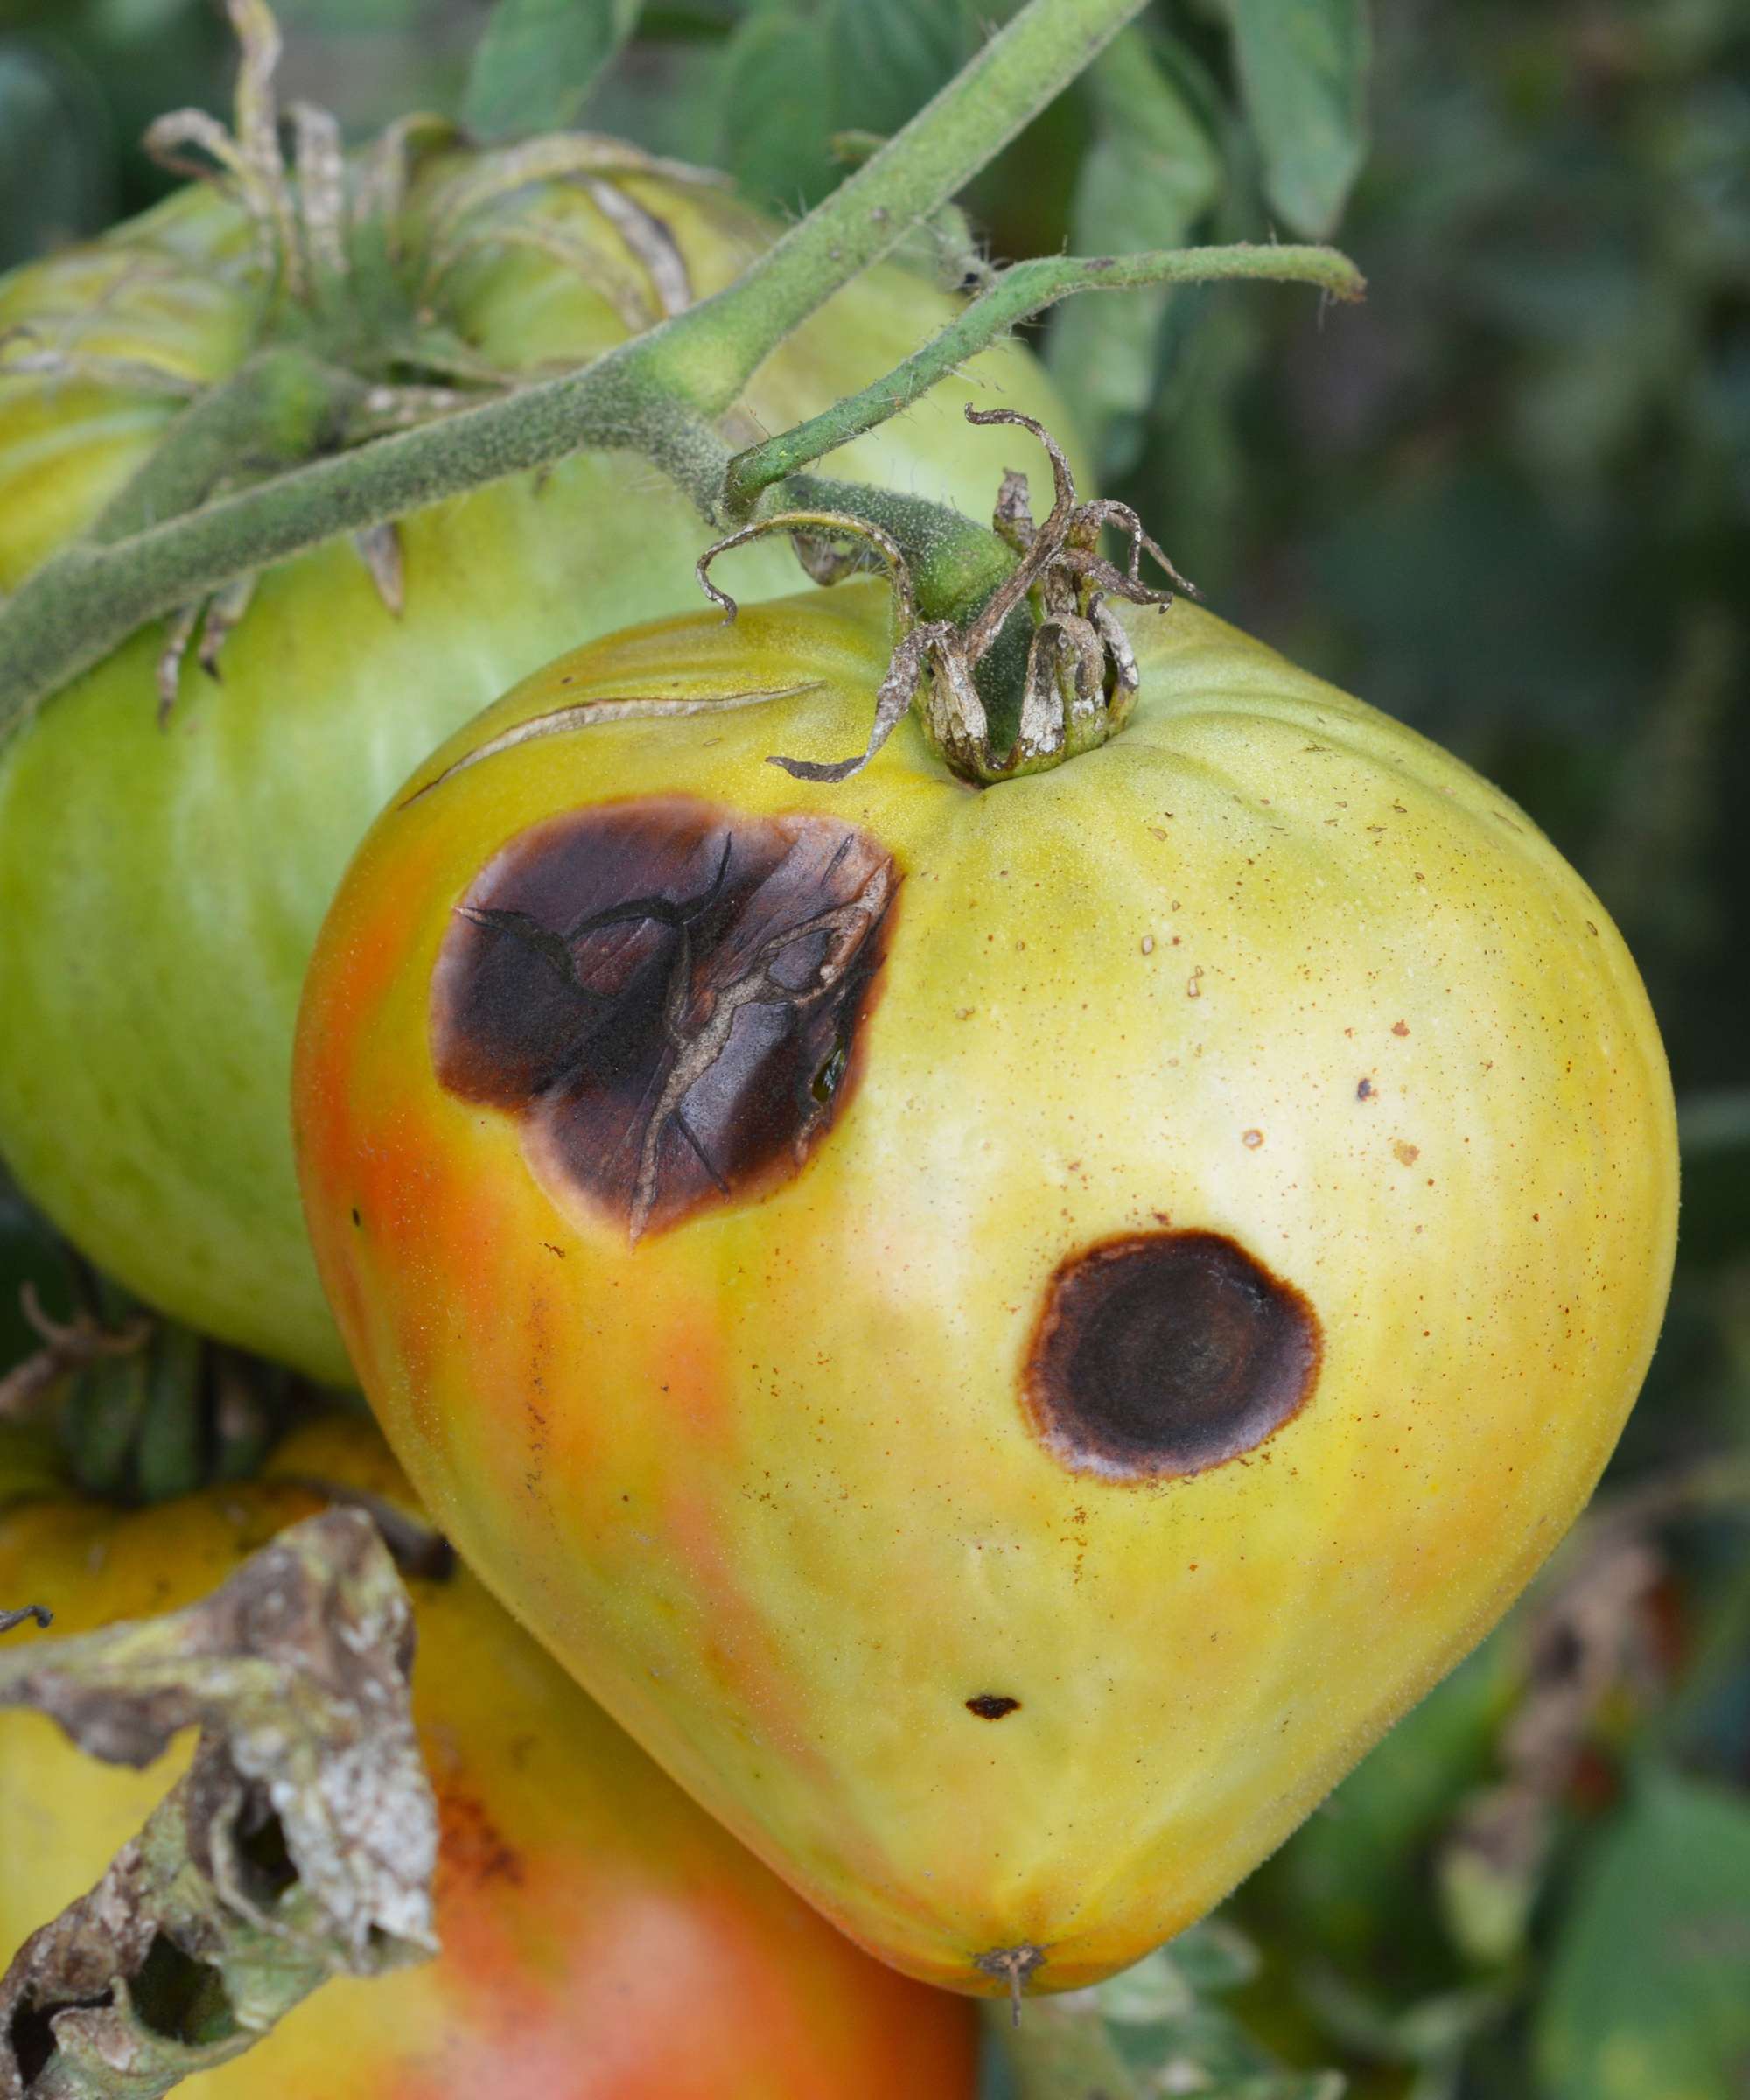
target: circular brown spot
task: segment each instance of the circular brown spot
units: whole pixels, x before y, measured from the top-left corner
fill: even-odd
[[[1026,1401],[1035,1429],[1052,1452],[1072,1469],[1117,1479],[1185,1476],[1208,1470],[1254,1448],[1298,1411],[1313,1391],[1322,1350],[1318,1318],[1307,1299],[1226,1236],[1200,1230],[1129,1235],[1067,1258],[1052,1278],[1025,1376]]]
[[[522,1123],[525,1158],[548,1193],[619,1221],[634,1240],[726,1201],[752,1200],[799,1172],[854,1088],[858,1041],[885,952],[900,876],[890,855],[872,836],[836,819],[805,815],[765,818],[671,794],[588,807],[550,820],[511,839],[458,900],[434,972],[430,1016],[433,1061],[440,1082],[461,1097],[507,1110]]]

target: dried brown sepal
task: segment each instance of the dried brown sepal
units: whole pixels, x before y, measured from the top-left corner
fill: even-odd
[[[1046,1963],[1044,1949],[1028,1942],[1015,1946],[989,1950],[974,1956],[974,1965],[981,1972],[1007,1985],[1012,2026],[1019,2027],[1022,1995],[1033,1973]]]
[[[1033,523],[1026,476],[1007,471],[996,504],[993,528],[1020,558],[964,628],[948,619],[919,622],[909,568],[896,545],[872,525],[844,514],[784,512],[764,518],[717,542],[696,565],[702,588],[733,618],[735,603],[709,583],[706,571],[718,555],[766,531],[788,529],[807,572],[822,584],[872,564],[868,552],[843,553],[844,541],[861,541],[885,562],[894,588],[897,639],[878,698],[871,737],[864,752],[824,765],[774,754],[769,761],[801,779],[837,782],[863,770],[914,704],[930,746],[953,772],[970,781],[989,783],[1047,768],[1102,744],[1127,721],[1139,690],[1139,673],[1128,636],[1107,602],[1113,597],[1166,610],[1176,590],[1199,597],[1125,505],[1107,500],[1079,504],[1068,460],[1047,430],[1014,410],[978,410],[968,406],[965,418],[975,424],[1011,424],[1026,429],[1046,447],[1054,471],[1054,505],[1042,525]],[[994,750],[975,673],[1009,620],[1026,601],[1034,620],[1017,734],[1007,751]],[[1125,534],[1131,550],[1123,570],[1099,554],[1100,535],[1110,526]],[[1172,589],[1153,589],[1140,581],[1140,561],[1146,550],[1168,577]]]
[[[1741,1456],[1713,1457],[1656,1474],[1634,1490],[1596,1504],[1552,1564],[1529,1618],[1523,1681],[1496,1737],[1501,1778],[1468,1799],[1437,1858],[1437,1875],[1449,1929],[1473,1959],[1500,1963],[1521,1951],[1551,1856],[1563,1808],[1613,1708],[1646,1716],[1659,1704],[1670,1664],[1656,1600],[1670,1564],[1657,1532],[1675,1520],[1750,1508],[1750,1464]]]
[[[52,1716],[82,1748],[109,1761],[148,1764],[188,1726],[201,1730],[193,1763],[94,1889],[27,1940],[0,1983],[0,2100],[153,2100],[185,2077],[237,2055],[332,1974],[374,1975],[435,1952],[430,1887],[438,1843],[435,1806],[419,1756],[406,1690],[414,1634],[410,1606],[374,1526],[364,1511],[336,1508],[288,1530],[201,1603],[159,1620],[126,1624],[0,1656],[0,1704],[32,1706]]]
[[[153,1334],[155,1324],[148,1315],[135,1314],[120,1331],[107,1329],[88,1309],[80,1308],[68,1324],[55,1322],[43,1310],[33,1284],[27,1281],[21,1288],[20,1303],[25,1316],[46,1346],[14,1366],[0,1381],[0,1420],[22,1415],[66,1376],[106,1357],[131,1354],[145,1345]]]
[[[368,528],[354,537],[354,544],[370,576],[381,602],[393,618],[401,619],[404,609],[404,568],[398,526],[392,521]]]
[[[1502,1777],[1468,1800],[1436,1864],[1447,1924],[1474,1959],[1499,1963],[1521,1950],[1551,1855],[1562,1807],[1603,1710],[1612,1698],[1628,1690],[1643,1708],[1657,1696],[1648,1612],[1653,1593],[1666,1572],[1663,1557],[1631,1511],[1626,1521],[1599,1522],[1530,1621],[1527,1680],[1496,1740]]]
[[[207,602],[197,654],[202,669],[216,682],[220,678],[219,658],[226,640],[245,614],[251,601],[257,579],[256,571],[249,571],[217,590]]]
[[[166,622],[164,638],[157,665],[158,722],[161,729],[167,724],[178,697],[182,665],[202,609],[198,602],[181,606]]]

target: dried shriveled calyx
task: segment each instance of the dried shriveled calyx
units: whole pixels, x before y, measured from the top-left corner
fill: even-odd
[[[165,1617],[0,1655],[0,1704],[32,1706],[53,1718],[84,1750],[114,1763],[150,1764],[184,1727],[201,1730],[192,1765],[91,1893],[27,1940],[0,1983],[0,2100],[152,2100],[186,2076],[239,2054],[315,1986],[336,1973],[373,1975],[435,1952],[430,1886],[437,1856],[437,1819],[407,1702],[413,1636],[411,1608],[369,1516],[336,1508],[284,1533],[201,1603]]]
[[[709,568],[718,555],[771,531],[788,531],[813,580],[826,585],[855,570],[884,567],[892,582],[897,639],[886,676],[877,690],[874,726],[863,754],[820,764],[774,755],[772,762],[802,780],[845,780],[867,765],[914,704],[933,749],[959,776],[988,784],[1050,768],[1103,743],[1124,726],[1135,704],[1139,676],[1130,640],[1107,602],[1113,597],[1166,610],[1177,591],[1200,595],[1150,537],[1130,507],[1105,499],[1080,503],[1063,451],[1040,423],[1015,410],[966,409],[966,418],[975,424],[1016,424],[1033,434],[1050,455],[1054,483],[1054,507],[1042,524],[1032,519],[1027,478],[1012,469],[1002,484],[993,519],[994,532],[1018,558],[1004,578],[955,616],[920,620],[911,565],[896,537],[873,520],[836,510],[783,510],[761,519],[716,543],[697,564],[701,586],[732,620],[737,604],[710,581]],[[981,668],[1011,637],[1025,642],[1018,712],[1012,740],[992,747],[993,711]],[[1129,539],[1130,560],[1123,571],[1100,552],[1101,536],[1109,527]],[[1140,580],[1140,561],[1145,549],[1166,574],[1173,588],[1152,588]]]

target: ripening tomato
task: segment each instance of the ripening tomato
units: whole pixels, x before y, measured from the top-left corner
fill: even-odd
[[[863,582],[823,597],[636,629],[559,660],[435,754],[373,830],[337,899],[308,976],[293,1090],[318,1260],[370,1399],[419,1490],[491,1586],[676,1776],[844,1928],[910,1972],[964,1991],[1081,1986],[1131,1962],[1216,1901],[1500,1615],[1585,1502],[1640,1385],[1666,1295],[1676,1213],[1673,1102],[1658,1036],[1632,961],[1593,896],[1519,810],[1454,759],[1196,609],[1120,610],[1141,668],[1135,714],[1103,746],[980,791],[947,772],[909,717],[866,771],[839,785],[790,778],[768,756],[829,760],[862,747],[890,640],[883,588]]]
[[[388,794],[438,741],[555,651],[624,623],[698,604],[692,565],[710,536],[677,490],[633,452],[600,452],[420,511],[400,526],[402,609],[390,611],[354,547],[342,541],[270,570],[206,673],[190,646],[173,710],[159,725],[154,682],[166,630],[155,625],[51,702],[0,765],[0,1150],[38,1205],[109,1273],[186,1322],[337,1382],[352,1377],[317,1281],[299,1213],[284,1106],[298,994],[312,942],[347,858]],[[774,237],[771,225],[706,180],[630,164],[515,186],[534,147],[426,156],[381,237],[400,256],[387,318],[360,298],[360,369],[386,372],[382,416],[431,412],[431,393],[400,384],[412,374],[474,389],[582,364],[682,302],[720,290]],[[108,235],[0,280],[0,592],[94,521],[186,407],[237,369],[263,325],[260,244],[239,205],[193,188]],[[734,443],[788,426],[880,376],[949,318],[956,302],[905,268],[885,267],[846,287],[766,362],[727,424]],[[1050,389],[1026,351],[992,350],[911,411],[836,454],[831,470],[984,511],[1006,458],[1004,434],[968,429],[959,410],[973,397],[1043,410]],[[735,587],[753,598],[796,587],[789,555],[770,545],[748,551]]]
[[[413,1682],[414,1714],[440,1807],[437,1959],[374,1980],[331,1981],[245,2055],[186,2083],[189,2100],[971,2100],[975,2042],[969,2007],[909,1982],[854,1949],[690,1802],[462,1570],[443,1581],[410,1579],[420,1641]],[[0,1598],[48,1604],[59,1634],[178,1607],[214,1586],[278,1530],[320,1505],[311,1478],[363,1489],[417,1511],[394,1464],[368,1425],[334,1417],[293,1435],[261,1479],[129,1514],[91,1502],[40,1502],[0,1513]],[[31,1931],[93,1885],[180,1768],[183,1750],[140,1774],[83,1757],[44,1716],[13,1710],[0,1714],[0,1968]]]

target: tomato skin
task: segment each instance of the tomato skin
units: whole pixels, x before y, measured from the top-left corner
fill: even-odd
[[[441,1956],[380,1979],[331,1982],[246,2055],[187,2084],[195,2100],[886,2100],[892,2093],[970,2100],[976,2043],[968,2008],[910,1983],[856,1950],[696,1809],[461,1570],[443,1583],[412,1579],[420,1645],[414,1676],[414,1712],[439,1802],[443,1841],[436,1888]],[[93,1503],[34,1504],[0,1514],[0,1591],[51,1603],[59,1633],[174,1607],[213,1587],[276,1530],[318,1506],[309,1490],[274,1481],[274,1473],[333,1479],[416,1508],[396,1468],[369,1426],[336,1418],[298,1432],[274,1459],[267,1478],[126,1516]],[[0,1713],[0,1964],[33,1928],[91,1885],[169,1783],[167,1761],[139,1774],[84,1758],[40,1715]]]
[[[998,1989],[976,1957],[1028,1943],[1046,1952],[1032,1988],[1074,1988],[1124,1966],[1215,1902],[1501,1614],[1586,1499],[1641,1382],[1665,1299],[1675,1229],[1675,1122],[1662,1048],[1633,963],[1595,900],[1520,812],[1452,758],[1191,606],[1124,614],[1143,668],[1138,714],[1112,742],[1054,771],[978,792],[946,774],[908,720],[867,771],[836,788],[787,778],[768,754],[827,760],[861,747],[888,643],[880,587],[850,584],[824,597],[630,632],[559,661],[437,753],[367,840],[318,944],[301,1019],[294,1102],[310,1226],[336,1312],[389,1441],[486,1581],[675,1775],[844,1928],[910,1973],[971,1992]],[[722,1203],[638,1239],[559,1176],[536,1125],[438,1081],[458,907],[554,822],[691,795],[747,830],[790,812],[833,816],[885,845],[903,877],[854,1088],[799,1172],[755,1201]],[[1253,1448],[1180,1479],[1072,1468],[1038,1434],[1026,1398],[1054,1277],[1090,1249],[1195,1244],[1228,1240],[1310,1308],[1321,1358],[1306,1404]],[[609,719],[466,754],[563,706],[777,688],[815,678],[807,696],[671,719]]]
[[[164,630],[155,625],[56,697],[0,760],[0,1150],[35,1200],[74,1242],[136,1293],[200,1329],[340,1384],[354,1381],[315,1274],[299,1211],[285,1106],[298,991],[317,928],[350,854],[386,797],[435,744],[555,652],[612,627],[698,605],[693,564],[712,536],[676,489],[635,454],[596,452],[430,508],[402,522],[405,614],[389,614],[350,544],[326,546],[270,571],[221,655],[217,682],[186,658],[176,710],[160,729],[153,676]],[[0,280],[0,330],[29,326],[48,343],[76,316],[85,352],[206,384],[231,371],[251,346],[250,234],[236,209],[205,191],[188,191],[97,242]],[[176,398],[81,379],[0,377],[0,591],[88,524],[145,458],[181,407]],[[880,376],[949,318],[956,304],[906,270],[886,267],[850,285],[766,361],[725,424],[735,443],[788,426]],[[1004,433],[968,428],[962,403],[997,399],[1065,423],[1041,371],[1024,350],[1010,346],[974,359],[967,374],[835,457],[830,469],[988,514],[1011,448]],[[629,332],[607,299],[550,256],[486,250],[445,279],[439,318],[494,367],[527,374],[611,347]],[[634,175],[620,186],[669,228],[700,296],[719,290],[773,237],[770,224],[718,191]],[[523,215],[598,250],[614,240],[582,190],[550,184],[536,189]],[[750,599],[794,589],[794,560],[774,541],[732,557],[725,580]],[[425,170],[407,212],[412,238],[452,156]]]

